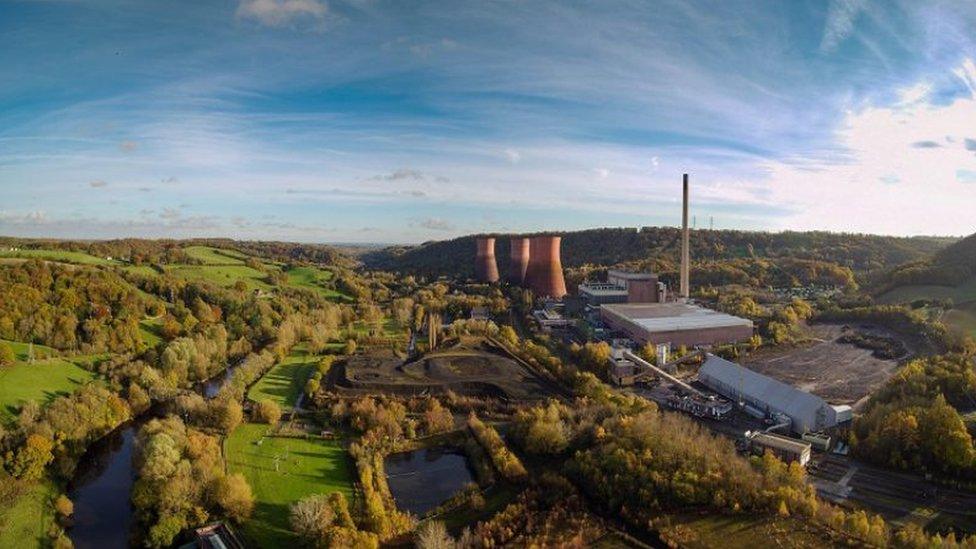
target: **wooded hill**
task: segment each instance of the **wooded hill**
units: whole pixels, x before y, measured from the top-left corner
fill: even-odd
[[[932,257],[905,264],[894,269],[886,280],[888,287],[893,287],[907,285],[934,285],[957,286],[966,282],[976,277],[976,233],[937,251]]]
[[[907,262],[920,261],[953,242],[951,238],[925,237],[900,237],[822,232],[784,232],[778,233],[723,230],[692,230],[691,235],[692,257],[694,262],[708,262],[738,259],[786,259],[830,263],[848,268],[857,273],[887,269]],[[565,268],[578,268],[586,265],[603,266],[646,263],[645,267],[652,267],[664,273],[678,264],[680,249],[680,229],[670,227],[646,227],[642,228],[604,228],[563,233],[562,248],[562,261]],[[393,247],[361,255],[367,267],[428,275],[473,276],[476,234],[445,241],[428,242],[414,247]],[[506,271],[509,252],[509,235],[499,234],[496,241],[496,255],[501,272]]]

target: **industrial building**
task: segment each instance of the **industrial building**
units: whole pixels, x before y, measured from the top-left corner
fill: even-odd
[[[832,406],[819,397],[709,353],[698,374],[699,381],[711,389],[724,396],[745,405],[747,411],[757,416],[772,417],[784,416],[789,419],[790,430],[801,435],[808,432],[827,429],[851,419],[851,408],[845,405],[839,406]]]
[[[746,432],[746,439],[752,452],[759,455],[769,451],[785,462],[797,461],[801,466],[805,466],[810,461],[811,453],[811,443],[797,440],[767,432]]]
[[[495,253],[495,239],[492,237],[483,237],[476,240],[476,258],[475,269],[477,279],[482,282],[493,283],[498,281],[499,277]]]
[[[665,302],[667,298],[666,285],[658,280],[658,275],[651,273],[634,273],[617,270],[609,270],[606,283],[588,281],[579,285],[578,293],[581,299],[590,307],[596,307],[607,304],[624,303],[652,303]]]
[[[752,321],[701,307],[690,303],[670,302],[671,303],[609,304],[600,307],[600,319],[610,329],[624,333],[631,339],[642,345],[648,343],[692,347],[731,343],[748,340],[753,334],[753,325]]]

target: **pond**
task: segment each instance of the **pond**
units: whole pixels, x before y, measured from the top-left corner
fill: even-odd
[[[394,454],[387,457],[385,461],[385,469],[391,493],[400,509],[421,516],[435,508],[474,480],[466,458],[461,449],[436,447]]]
[[[137,421],[125,424],[91,445],[79,464],[74,478],[69,488],[69,497],[74,503],[73,525],[69,530],[69,536],[77,549],[129,546],[133,520],[133,511],[130,501],[130,492],[135,479],[132,460],[135,435],[141,423]]]

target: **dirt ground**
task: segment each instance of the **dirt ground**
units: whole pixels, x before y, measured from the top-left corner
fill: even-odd
[[[742,364],[754,370],[822,397],[832,404],[850,404],[857,410],[867,401],[868,396],[892,376],[899,367],[899,362],[892,360],[883,360],[873,357],[871,350],[836,342],[843,332],[844,324],[817,324],[809,327],[814,342],[794,349],[761,351],[746,358]],[[857,329],[897,338],[895,334],[875,328],[856,326]]]
[[[335,381],[336,388],[352,391],[389,392],[405,394],[440,393],[449,389],[460,394],[497,397],[515,400],[534,400],[548,397],[553,393],[548,383],[511,358],[503,355],[486,342],[468,344],[439,349],[412,362],[405,363],[391,353],[375,352],[349,358],[342,367],[342,371]]]

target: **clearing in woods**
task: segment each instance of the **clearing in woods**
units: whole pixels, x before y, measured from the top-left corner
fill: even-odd
[[[58,396],[69,394],[79,387],[95,378],[93,373],[80,367],[74,362],[58,357],[38,359],[32,364],[27,362],[29,345],[16,342],[5,342],[12,347],[17,358],[17,362],[10,366],[0,367],[0,425],[13,420],[21,405],[31,399],[42,405],[46,404]],[[35,357],[55,355],[55,351],[47,347],[34,345]],[[77,361],[86,360],[83,357],[71,359]]]
[[[276,365],[261,378],[250,390],[247,395],[250,400],[257,402],[268,399],[276,403],[284,410],[290,410],[304,389],[306,382],[323,356],[311,354],[296,348],[290,355]]]
[[[244,535],[257,547],[285,547],[296,546],[298,539],[289,527],[289,505],[311,494],[326,494],[337,491],[343,492],[352,506],[354,468],[350,458],[339,441],[265,436],[270,427],[265,424],[242,424],[224,441],[228,472],[243,474],[251,487],[255,500],[254,512],[242,527]]]

